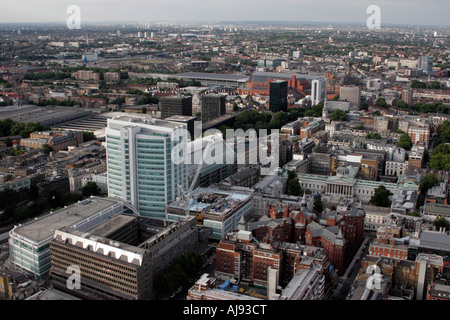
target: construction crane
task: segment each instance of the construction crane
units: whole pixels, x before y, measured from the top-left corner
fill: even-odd
[[[189,216],[189,202],[191,195],[192,192],[196,184],[202,168],[205,157],[208,151],[210,146],[215,142],[218,136],[214,135],[211,135],[208,144],[203,151],[202,156],[202,158],[200,162],[197,166],[196,170],[190,185],[187,191],[183,190],[182,186],[178,185],[178,187],[182,196],[183,202],[185,202],[185,206],[184,210],[185,216]]]

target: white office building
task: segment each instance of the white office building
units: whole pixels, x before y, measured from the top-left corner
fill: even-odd
[[[108,173],[108,196],[113,197],[118,197],[130,203],[144,216],[164,219],[166,215],[166,204],[182,194],[187,188],[187,171],[185,161],[188,135],[187,128],[185,124],[154,119],[149,115],[143,115],[135,116],[125,115],[120,117],[109,119],[106,130],[106,142]]]

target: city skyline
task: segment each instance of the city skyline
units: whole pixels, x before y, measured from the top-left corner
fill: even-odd
[[[407,1],[364,1],[348,0],[337,2],[326,0],[319,0],[314,2],[299,0],[283,0],[279,1],[267,0],[260,1],[252,0],[241,1],[231,0],[216,0],[212,3],[204,0],[170,0],[166,1],[154,0],[147,2],[140,0],[130,0],[125,4],[118,0],[108,1],[103,0],[89,1],[83,0],[75,1],[67,1],[43,0],[38,3],[25,0],[14,2],[0,4],[0,11],[4,14],[0,18],[0,23],[65,23],[68,17],[67,8],[72,5],[80,6],[82,23],[127,22],[191,21],[203,22],[244,21],[277,21],[284,22],[295,21],[307,23],[358,23],[365,24],[371,14],[367,12],[367,8],[372,5],[379,6],[381,13],[381,25],[450,26],[446,14],[450,8],[449,2],[444,0],[435,0],[427,2],[425,8],[423,3],[417,0]]]

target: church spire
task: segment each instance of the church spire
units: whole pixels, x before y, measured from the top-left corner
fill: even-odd
[[[323,108],[322,114],[322,118],[326,123],[328,120],[328,114],[327,101],[327,97],[325,94],[325,98]]]

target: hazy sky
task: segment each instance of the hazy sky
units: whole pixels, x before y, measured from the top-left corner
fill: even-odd
[[[0,0],[0,23],[21,22],[65,22],[69,16],[66,12],[67,7],[71,5],[78,5],[81,10],[81,22],[114,21],[120,22],[125,21],[215,21],[256,21],[260,20],[334,22],[365,23],[370,14],[366,13],[368,5],[378,5],[381,10],[381,24],[440,25],[450,26],[449,14],[450,10],[450,0],[386,0],[382,1],[350,0],[146,0],[16,0]]]

